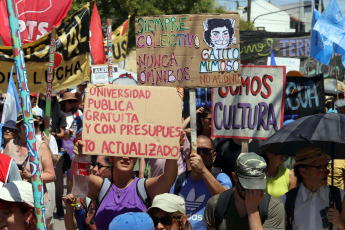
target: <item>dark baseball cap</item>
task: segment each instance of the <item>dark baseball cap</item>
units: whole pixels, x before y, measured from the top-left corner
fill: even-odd
[[[260,190],[266,189],[266,173],[265,175],[266,167],[266,163],[263,157],[260,156],[253,152],[248,152],[246,153],[241,153],[238,157],[236,161],[236,174],[243,188],[248,189],[262,189]]]

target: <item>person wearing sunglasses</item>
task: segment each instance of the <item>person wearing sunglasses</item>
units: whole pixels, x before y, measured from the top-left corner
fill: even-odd
[[[108,178],[112,176],[112,169],[113,165],[111,161],[110,160],[109,156],[97,156],[97,159],[95,164],[92,170],[93,175],[99,176],[103,178]]]
[[[190,153],[190,162],[192,170],[190,172],[186,173],[182,184],[180,182],[182,178],[180,174],[170,191],[170,193],[181,196],[186,201],[186,213],[193,228],[194,229],[206,229],[206,225],[202,222],[202,218],[208,199],[217,194],[224,192],[232,186],[230,178],[219,170],[214,168],[213,165],[216,155],[212,141],[209,137],[201,135],[197,137],[197,153]]]
[[[154,227],[155,230],[180,230],[178,229],[185,230],[191,230],[192,228],[191,224],[187,219],[185,207],[185,202],[183,198],[173,194],[165,193],[156,196],[153,201],[152,205],[147,211],[153,221]]]
[[[15,121],[9,120],[7,121],[6,121],[2,128],[2,136],[4,140],[4,141],[1,147],[1,152],[2,154],[3,150],[8,142],[13,139],[17,138],[18,136],[17,127],[16,129]]]
[[[334,186],[327,185],[327,177],[330,172],[330,157],[318,147],[314,146],[310,146],[299,150],[296,154],[296,161],[293,166],[294,172],[300,185],[296,188],[283,195],[280,199],[285,205],[288,224],[288,228],[298,229],[331,229],[330,226],[333,225],[333,229],[345,229],[345,202],[344,200],[345,192],[341,189]]]
[[[244,230],[248,229],[255,230],[270,229],[281,230],[285,229],[285,221],[284,223],[285,214],[283,204],[277,199],[265,193],[264,189],[266,188],[266,176],[265,172],[266,168],[266,162],[262,157],[252,152],[240,153],[236,161],[235,172],[231,173],[236,184],[235,188],[228,190],[221,194],[213,197],[208,201],[204,215],[203,220],[207,226],[208,230],[242,229]],[[219,212],[219,210],[223,210],[225,212]],[[218,215],[218,213],[222,213],[222,215]]]

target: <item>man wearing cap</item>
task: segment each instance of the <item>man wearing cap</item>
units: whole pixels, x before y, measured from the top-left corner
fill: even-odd
[[[335,102],[334,106],[338,113],[345,114],[345,100],[341,99],[340,99],[336,101]]]
[[[283,203],[284,203],[286,212],[288,229],[300,230],[301,229],[312,229],[314,230],[329,229],[330,225],[333,224],[333,229],[345,229],[345,208],[344,197],[345,193],[343,190],[327,185],[327,176],[329,173],[329,162],[330,157],[319,148],[312,146],[300,150],[296,155],[296,161],[293,167],[296,176],[300,186],[291,190],[280,198]],[[337,210],[342,209],[341,213]]]
[[[206,224],[208,230],[218,229],[222,230],[229,229],[267,229],[274,230],[285,229],[284,215],[285,215],[283,204],[277,199],[268,195],[263,191],[266,187],[266,176],[265,172],[266,168],[266,162],[262,157],[252,152],[247,153],[241,153],[237,159],[236,162],[235,172],[231,173],[236,184],[235,188],[228,190],[221,194],[213,197],[207,202],[207,204],[203,220]],[[225,208],[223,215],[217,225],[215,210],[219,211],[219,203],[222,203]],[[259,211],[261,206],[266,206],[265,215]],[[266,216],[262,224],[261,216]],[[223,199],[223,197],[228,197],[228,199]]]
[[[180,178],[177,179],[170,191],[170,193],[174,193],[184,198],[186,205],[186,213],[193,229],[206,229],[206,225],[202,221],[202,219],[208,199],[215,195],[223,192],[232,186],[230,178],[224,173],[220,172],[216,175],[214,172],[213,165],[216,155],[212,141],[209,137],[201,135],[197,137],[197,153],[191,153],[190,156],[191,171],[183,181],[181,189],[179,191],[175,191],[175,187]]]

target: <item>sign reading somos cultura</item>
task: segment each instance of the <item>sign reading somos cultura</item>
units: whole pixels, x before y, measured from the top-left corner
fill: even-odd
[[[213,88],[212,99],[213,120],[212,135],[216,137],[232,137],[248,139],[248,138],[257,139],[265,139],[269,137],[276,131],[282,127],[283,122],[285,77],[285,67],[267,66],[243,66],[242,69],[241,85],[236,87],[231,86],[218,88]]]
[[[143,17],[136,17],[136,32],[137,66],[138,82],[142,84],[176,87],[177,86],[187,88],[201,88],[234,85],[240,84],[240,57],[239,20],[237,14],[210,14],[208,15],[174,15]]]
[[[83,153],[94,155],[102,155],[155,158],[178,159],[180,150],[179,142],[181,127],[182,99],[175,88],[167,87],[150,87],[122,85],[110,85],[98,86],[89,84],[86,90],[86,96],[84,108],[83,127],[83,136],[84,148]]]

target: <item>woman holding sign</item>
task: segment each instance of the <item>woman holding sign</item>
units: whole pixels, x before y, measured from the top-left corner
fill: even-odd
[[[95,217],[95,222],[97,229],[108,229],[110,222],[118,215],[128,212],[146,212],[147,208],[152,202],[156,195],[169,192],[170,189],[174,183],[177,175],[177,161],[175,160],[167,159],[165,165],[163,174],[157,177],[142,179],[135,177],[133,170],[137,160],[137,158],[127,157],[110,157],[110,159],[113,164],[112,178],[103,179],[94,175],[90,175],[89,186],[89,192],[88,196],[98,207]],[[76,142],[73,153],[77,155],[82,154],[82,150],[83,142],[80,140]],[[181,133],[181,137],[180,146],[183,146],[185,133]]]

